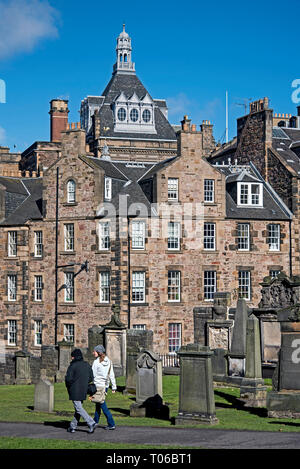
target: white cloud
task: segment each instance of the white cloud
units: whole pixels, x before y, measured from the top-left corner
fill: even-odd
[[[5,144],[6,138],[6,132],[4,128],[0,127],[0,146]]]
[[[48,38],[56,38],[58,35],[58,30],[56,25],[58,17],[58,12],[51,6],[47,0],[0,0],[0,60],[7,58],[22,52],[31,52],[37,44],[43,39]]]

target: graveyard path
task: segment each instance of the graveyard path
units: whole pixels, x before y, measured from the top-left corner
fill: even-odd
[[[105,431],[102,426],[97,427],[93,434],[88,434],[86,425],[81,425],[74,434],[67,433],[65,423],[44,422],[44,424],[28,423],[12,423],[0,422],[0,436],[15,437],[37,438],[42,439],[57,439],[81,441],[120,443],[152,445],[167,445],[179,448],[185,446],[196,448],[219,449],[300,449],[300,436],[299,432],[267,432],[245,431],[225,430],[213,428],[206,428],[202,429],[188,428],[137,427],[125,426],[118,426],[115,431]]]

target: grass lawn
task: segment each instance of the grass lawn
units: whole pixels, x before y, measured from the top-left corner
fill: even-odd
[[[34,402],[34,385],[22,386],[0,386],[0,421],[19,422],[49,423],[58,422],[67,427],[73,415],[73,407],[72,402],[68,400],[68,395],[64,383],[56,383],[55,388],[55,412],[51,414],[34,412],[33,408]],[[300,419],[282,419],[268,418],[266,408],[245,408],[238,402],[239,388],[215,388],[216,415],[220,422],[213,428],[264,431],[300,432]],[[163,395],[165,403],[169,405],[170,411],[170,420],[162,420],[147,418],[134,418],[129,416],[130,405],[135,401],[134,397],[122,394],[125,383],[125,377],[117,378],[118,392],[113,395],[110,390],[107,397],[107,403],[115,419],[117,425],[169,427],[174,425],[174,419],[178,412],[179,376],[163,376]],[[74,449],[74,442],[63,442],[59,440],[60,444],[53,440],[36,440],[9,438],[0,438],[0,448],[28,448],[56,448],[61,447],[68,448],[70,443]],[[76,442],[76,447],[101,448],[108,448],[108,444],[93,443]],[[92,415],[95,405],[86,400],[85,405],[86,410]],[[207,425],[197,425],[198,429]],[[270,386],[270,380],[266,383]],[[124,447],[129,448],[126,444]]]

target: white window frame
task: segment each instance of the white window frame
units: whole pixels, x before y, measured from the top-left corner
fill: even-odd
[[[110,272],[108,271],[100,271],[99,274],[99,303],[103,303],[108,304],[110,303]]]
[[[8,297],[8,301],[17,301],[17,275],[15,274],[11,274],[13,275],[8,275],[7,280],[7,285],[8,291],[7,293]]]
[[[269,224],[268,227],[268,237],[269,251],[275,252],[279,252],[280,250],[280,224]]]
[[[181,271],[177,270],[169,270],[168,273],[168,290],[167,288],[168,296],[168,302],[177,303],[181,301]]]
[[[42,321],[40,320],[35,320],[34,323],[34,345],[37,346],[41,346],[42,344]]]
[[[177,178],[168,178],[168,201],[178,201],[179,197],[179,179]]]
[[[15,320],[8,320],[8,331],[7,342],[8,346],[16,346],[17,344],[17,321]]]
[[[74,301],[74,273],[72,272],[65,272],[65,299],[65,303],[73,303]]]
[[[145,240],[146,226],[145,221],[135,220],[131,222],[131,229],[132,245],[132,249],[135,250],[141,250],[145,249]]]
[[[43,299],[43,277],[40,275],[36,275],[34,278],[34,301],[39,302],[41,302]]]
[[[271,278],[273,279],[277,277],[281,272],[281,270],[273,270],[271,269],[269,273]]]
[[[136,272],[132,272],[132,303],[145,303],[145,284],[146,276],[144,271],[134,271]]]
[[[204,301],[213,301],[214,299],[214,293],[216,293],[217,289],[217,272],[212,270],[208,271],[204,271],[203,277],[204,293]]]
[[[104,199],[107,200],[111,200],[112,196],[112,179],[108,177],[105,177],[104,180]]]
[[[214,203],[215,199],[215,181],[212,179],[204,179],[204,202],[207,203]]]
[[[243,298],[247,301],[251,301],[251,272],[247,270],[243,271],[239,271],[238,274],[238,282],[239,298]]]
[[[238,247],[238,251],[249,251],[250,249],[250,227],[249,223],[238,223],[237,229]]]
[[[74,224],[72,223],[66,223],[68,224],[64,224],[64,244],[65,252],[72,252],[74,251],[75,241],[75,231]]]
[[[238,190],[238,205],[241,206],[262,207],[263,205],[263,184],[259,183],[240,182],[237,184]],[[253,187],[256,186],[260,189],[259,190],[258,194],[257,194],[253,192]],[[254,202],[254,196],[256,200],[257,198],[257,203]]]
[[[182,324],[180,323],[169,323],[168,326],[168,346],[169,354],[174,354],[178,351],[182,344]]]
[[[64,324],[64,339],[65,341],[74,343],[75,341],[75,325],[73,324],[68,323]]]
[[[99,226],[99,250],[104,251],[108,251],[110,248],[110,224],[109,220],[104,222],[100,222],[98,226]]]
[[[176,222],[170,221],[172,222],[168,222],[168,250],[172,251],[176,251],[180,250],[181,229],[181,225],[180,222]]]
[[[8,257],[17,257],[17,231],[9,231],[8,234]]]
[[[133,329],[138,330],[146,330],[146,325],[144,324],[133,324]]]
[[[72,179],[67,182],[67,202],[70,203],[75,203],[76,201],[76,184],[74,180]]]
[[[34,257],[39,258],[43,256],[43,231],[39,230],[34,232]]]
[[[203,244],[204,250],[211,251],[215,251],[216,249],[216,224],[211,222],[205,222],[204,225],[204,233]]]

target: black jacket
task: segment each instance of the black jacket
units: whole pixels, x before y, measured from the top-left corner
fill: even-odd
[[[93,381],[94,378],[91,366],[81,358],[74,358],[70,364],[67,371],[65,378],[65,382],[69,395],[69,399],[73,401],[81,401],[86,400],[88,384]]]

